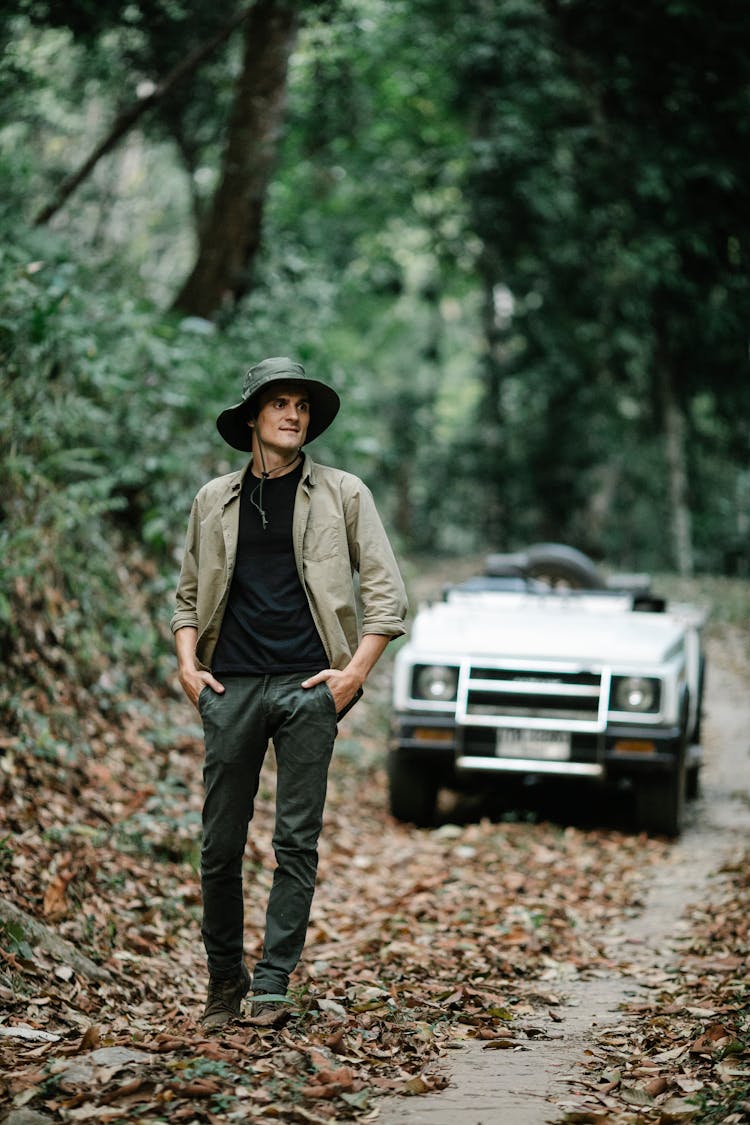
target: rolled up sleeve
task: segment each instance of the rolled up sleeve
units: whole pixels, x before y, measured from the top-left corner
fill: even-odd
[[[353,565],[359,574],[362,615],[361,633],[383,635],[394,638],[405,634],[405,620],[408,608],[407,595],[395,556],[375,505],[371,492],[361,481],[346,505],[347,528]]]
[[[198,512],[198,502],[197,497],[191,508],[180,574],[175,597],[175,611],[169,624],[173,633],[184,627],[200,627],[197,606],[199,553],[199,534],[200,520]]]

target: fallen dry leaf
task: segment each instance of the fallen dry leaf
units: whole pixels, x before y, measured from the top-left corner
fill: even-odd
[[[598,937],[639,907],[651,873],[669,854],[668,843],[619,832],[485,819],[419,832],[388,817],[385,772],[387,670],[375,669],[367,696],[343,726],[333,765],[308,942],[294,981],[293,1008],[285,1028],[255,1027],[246,1019],[208,1038],[198,1024],[206,986],[200,937],[200,883],[196,871],[201,805],[201,748],[195,718],[169,688],[145,681],[135,693],[103,656],[99,684],[83,684],[46,660],[48,630],[74,611],[54,590],[34,615],[41,632],[18,619],[18,642],[6,669],[30,713],[43,714],[60,753],[36,754],[15,730],[0,741],[0,840],[13,840],[12,860],[0,865],[0,893],[111,973],[109,981],[92,980],[19,934],[2,933],[0,1112],[21,1104],[55,1122],[137,1120],[212,1123],[239,1109],[246,1120],[325,1124],[357,1121],[384,1094],[422,1095],[445,1087],[445,1052],[470,1038],[491,1050],[534,1050],[546,1017],[565,1028],[565,982],[612,968]],[[696,1111],[688,1096],[732,1084],[747,1063],[742,1007],[750,905],[750,859],[739,856],[719,910],[706,903],[694,908],[681,974],[651,965],[644,983],[649,998],[595,1037],[565,1119],[605,1123],[687,1121]],[[266,895],[272,880],[275,775],[271,756],[261,780],[247,852],[246,933],[248,962],[260,954]],[[13,1032],[25,1027],[34,1039],[14,1041]],[[142,572],[136,558],[127,579]]]

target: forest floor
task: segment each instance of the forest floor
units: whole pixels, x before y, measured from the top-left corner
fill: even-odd
[[[241,1019],[220,1037],[206,1037],[198,1023],[205,995],[197,868],[201,795],[201,734],[189,706],[171,693],[144,688],[136,699],[107,694],[108,706],[91,710],[92,696],[59,682],[29,703],[78,713],[86,746],[73,753],[51,742],[30,756],[10,738],[0,739],[0,1121],[15,1125],[61,1122],[284,1122],[379,1121],[386,1125],[572,1122],[650,1123],[750,1121],[750,1030],[745,967],[750,906],[750,712],[747,632],[727,624],[710,636],[704,793],[691,808],[688,829],[677,843],[635,834],[624,804],[548,799],[515,815],[469,802],[445,805],[441,825],[430,832],[402,825],[389,818],[383,760],[388,714],[389,664],[376,669],[365,699],[342,724],[331,778],[317,889],[305,953],[294,981],[292,1019],[280,1029]],[[269,754],[246,858],[246,950],[250,965],[258,953],[272,868],[273,760]]]

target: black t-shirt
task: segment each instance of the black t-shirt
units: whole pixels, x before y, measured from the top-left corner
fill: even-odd
[[[328,667],[328,660],[297,572],[293,549],[292,526],[295,496],[302,472],[302,464],[281,478],[265,478],[261,492],[259,479],[247,472],[240,497],[238,551],[226,608],[212,663],[212,672],[217,675],[304,672],[311,674]],[[268,525],[263,529],[260,511],[262,505]]]

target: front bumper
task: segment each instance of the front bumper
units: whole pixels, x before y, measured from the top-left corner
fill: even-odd
[[[497,751],[497,727],[459,726],[451,716],[410,713],[394,716],[391,749],[442,770],[453,769],[458,778],[473,774],[495,775],[505,773],[598,778],[605,781],[647,773],[667,773],[673,771],[684,749],[684,732],[680,726],[660,727],[618,724],[607,725],[601,733],[571,733],[570,756],[563,761],[501,755]]]

